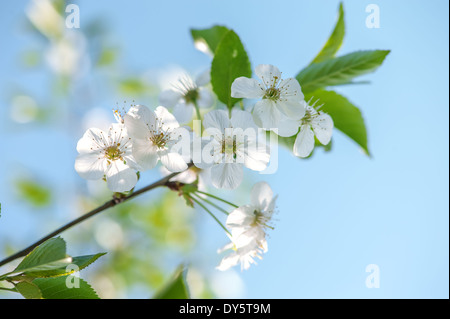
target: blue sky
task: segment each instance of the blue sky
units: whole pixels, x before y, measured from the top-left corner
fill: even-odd
[[[252,181],[267,180],[279,196],[276,229],[270,233],[269,251],[257,266],[239,275],[246,286],[243,297],[254,298],[448,298],[449,249],[448,116],[449,97],[448,88],[448,1],[344,1],[346,34],[340,54],[366,49],[388,49],[392,51],[381,68],[374,73],[360,78],[372,84],[340,87],[335,88],[361,109],[368,129],[371,158],[364,156],[353,142],[339,132],[333,136],[333,151],[326,154],[319,150],[310,160],[299,160],[285,150],[280,152],[280,166],[276,175],[247,175]],[[200,1],[134,1],[133,5],[119,1],[78,1],[82,22],[100,16],[107,21],[112,40],[122,46],[121,67],[131,73],[146,69],[151,70],[178,65],[195,73],[209,66],[210,58],[193,48],[188,29],[222,24],[234,29],[244,42],[253,67],[263,62],[277,65],[286,76],[293,76],[310,61],[321,48],[335,23],[338,1]],[[13,83],[25,83],[38,93],[40,75],[30,75],[18,70],[16,55],[29,44],[26,37],[22,36],[17,21],[25,18],[23,12],[25,1],[7,3],[0,14],[0,34],[7,45],[0,51],[0,132],[4,145],[0,174],[0,199],[4,208],[12,195],[9,189],[10,175],[9,167],[16,167],[18,163],[34,168],[57,183],[65,181],[79,183],[73,169],[75,139],[64,134],[57,136],[45,130],[28,135],[19,129],[9,131],[8,90]],[[214,250],[227,242],[215,224],[206,222],[204,229],[214,228],[216,232],[206,231],[209,243],[199,243],[199,251],[215,254],[206,263],[212,269],[219,259]],[[379,5],[381,29],[369,29],[365,26],[366,6],[371,3]],[[14,203],[14,217],[2,217],[0,224],[0,239],[19,221],[24,206]],[[365,267],[376,263],[380,269],[380,289],[367,289]],[[105,94],[103,103],[116,102],[124,97]],[[42,152],[50,158],[28,158],[28,153]],[[11,233],[12,238],[25,244],[29,241]],[[33,221],[23,228],[33,229]]]

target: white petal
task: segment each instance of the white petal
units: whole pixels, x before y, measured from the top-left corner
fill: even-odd
[[[261,240],[260,243],[260,247],[264,253],[267,253],[268,249],[267,241],[265,238]]]
[[[196,167],[202,169],[206,169],[210,167],[214,164],[214,150],[217,146],[218,142],[216,140],[209,137],[200,137],[195,136],[192,145],[192,161]]]
[[[157,152],[158,148],[151,143],[148,139],[134,139],[133,141],[132,152],[133,156],[136,161],[138,165],[142,167],[142,170],[148,170],[154,168],[156,165],[159,157]]]
[[[180,172],[186,170],[188,167],[182,156],[178,153],[170,152],[167,150],[163,150],[165,151],[160,151],[159,154],[161,162],[169,171],[174,172]]]
[[[198,177],[198,173],[191,168],[184,171],[180,173],[173,177],[170,181],[176,181],[188,184],[194,183],[197,179]],[[163,166],[162,165],[161,169],[164,169],[164,175],[168,175],[172,173],[172,172],[167,169]]]
[[[169,112],[166,108],[162,106],[158,106],[155,111],[156,118],[161,122],[161,126],[165,131],[172,130],[179,127],[179,124],[174,115]]]
[[[300,121],[284,118],[280,121],[278,129],[278,135],[284,137],[289,137],[297,134],[299,130],[300,125]]]
[[[265,91],[261,83],[254,79],[243,77],[239,77],[234,80],[231,87],[231,96],[235,98],[247,98],[251,99],[256,98],[260,98],[264,96]]]
[[[317,138],[323,145],[327,145],[330,142],[332,134],[333,126],[334,126],[332,118],[327,114],[323,113],[319,115],[312,121],[311,125]]]
[[[135,186],[137,182],[137,178],[136,171],[132,169],[127,165],[125,165],[122,161],[116,160],[111,163],[108,167],[106,174],[106,178],[108,187],[111,191],[116,192],[123,192],[131,190]]]
[[[127,113],[126,115],[128,115],[134,118],[142,121],[142,122],[150,127],[155,126],[156,122],[156,117],[154,112],[147,107],[142,105],[136,105],[132,107],[131,107]]]
[[[305,114],[305,109],[303,105],[300,101],[290,98],[291,99],[280,100],[275,102],[278,108],[286,117],[290,119],[297,120],[302,119]]]
[[[146,139],[148,138],[150,133],[149,131],[149,127],[145,124],[143,120],[137,117],[132,116],[128,114],[127,113],[124,117],[124,124],[130,137],[140,139]]]
[[[304,100],[304,96],[301,90],[301,87],[298,81],[294,78],[288,78],[282,80],[279,85],[279,89],[281,90],[281,98],[285,99],[283,98],[293,99],[297,101],[302,101]]]
[[[243,130],[248,129],[246,128],[251,128],[255,130],[255,135],[257,134],[256,129],[257,131],[257,127],[250,112],[236,109],[233,109],[231,119],[230,121],[233,128],[240,128]]]
[[[271,203],[274,195],[273,192],[268,183],[264,182],[259,182],[254,185],[251,191],[251,203],[262,211],[266,211]]]
[[[92,180],[99,179],[103,177],[106,169],[106,163],[105,159],[100,152],[95,152],[93,153],[83,153],[77,156],[75,163],[75,169],[81,178]]]
[[[199,88],[198,91],[199,95],[197,101],[198,106],[201,108],[208,108],[212,106],[214,101],[213,95],[212,94],[209,89],[205,88]]]
[[[143,170],[141,166],[137,163],[133,155],[132,154],[132,148],[128,149],[123,156],[123,159],[126,165],[133,169],[137,171],[141,171]]]
[[[224,132],[226,127],[227,128],[231,127],[230,118],[229,120],[228,114],[226,111],[222,110],[215,110],[208,112],[204,117],[203,124],[205,128],[215,128],[219,130],[220,132]]]
[[[253,258],[256,257],[254,253],[247,253],[249,254],[241,255],[240,257],[241,267],[241,271],[243,270],[247,270],[250,268],[251,264],[256,264],[256,263]]]
[[[211,167],[211,177],[213,186],[217,188],[234,189],[240,185],[243,179],[243,171],[242,164],[228,163],[221,163],[215,165]]]
[[[239,263],[240,257],[236,252],[233,252],[223,258],[220,263],[216,268],[217,269],[221,271],[223,271],[227,270],[232,267],[237,265]]]
[[[207,169],[202,169],[198,174],[198,189],[201,191],[206,191],[207,187],[211,184],[211,169],[209,168],[205,168]]]
[[[103,131],[97,128],[89,128],[84,134],[82,138],[78,141],[77,145],[77,149],[78,153],[90,153],[93,151],[97,150],[100,146],[104,146],[105,142],[105,141],[102,140],[106,137]]]
[[[187,123],[191,121],[194,114],[194,107],[191,103],[187,104],[182,101],[182,102],[175,105],[173,109],[173,114],[176,120],[180,123]]]
[[[273,83],[278,81],[281,80],[281,73],[278,68],[272,65],[266,64],[259,64],[255,69],[255,73],[266,85],[268,87],[272,86]]]
[[[265,143],[253,141],[249,141],[247,144],[244,156],[244,165],[248,168],[255,171],[260,171],[264,170],[267,166],[269,162],[270,158],[270,154]]]
[[[254,107],[253,114],[256,123],[260,122],[263,128],[267,130],[273,129],[279,127],[279,123],[282,116],[278,109],[272,101],[268,99],[264,99],[257,102]]]
[[[232,236],[236,249],[254,250],[258,249],[260,245],[261,241],[265,239],[266,234],[262,227],[256,226],[250,227],[238,227],[232,228]]]
[[[218,249],[217,252],[219,254],[228,250],[230,250],[234,248],[234,246],[233,242],[231,242],[227,244],[221,248]],[[227,234],[229,238],[230,236],[231,238],[231,236]]]
[[[314,147],[315,140],[314,139],[314,133],[311,128],[310,125],[302,125],[300,129],[300,132],[297,136],[294,144],[293,151],[294,155],[300,157],[305,157],[309,156],[312,151]]]
[[[172,90],[165,90],[160,93],[159,100],[159,104],[165,107],[169,108],[173,108],[179,101],[182,97],[182,93]]]
[[[210,81],[211,77],[210,76],[211,70],[209,67],[208,69],[198,75],[195,82],[198,87],[207,85]]]
[[[275,195],[270,202],[268,206],[265,211],[265,215],[269,217],[270,219],[275,209],[276,201],[278,197],[278,195]],[[270,213],[270,217],[269,215]]]
[[[226,226],[230,228],[239,227],[244,227],[251,226],[251,224],[253,224],[255,220],[255,216],[254,212],[256,208],[250,205],[245,205],[237,208],[230,213],[227,218],[226,222]]]

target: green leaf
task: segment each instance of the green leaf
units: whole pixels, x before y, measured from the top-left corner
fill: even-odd
[[[187,206],[192,208],[194,207],[194,203],[190,195],[191,193],[195,193],[198,189],[198,186],[195,184],[186,184],[181,187],[181,192],[183,197],[185,201]]]
[[[67,260],[66,249],[66,243],[62,238],[58,237],[56,238],[52,238],[46,241],[37,247],[26,256],[22,261],[15,269],[12,273],[20,273],[32,270],[36,270],[49,269],[48,267],[61,267],[62,263]]]
[[[363,117],[359,109],[355,106],[345,97],[333,91],[319,90],[306,96],[305,99],[313,98],[313,100],[318,100],[317,105],[323,104],[320,110],[328,114],[333,118],[334,126],[353,140],[360,145],[367,155],[370,154],[367,143],[367,133]]]
[[[341,46],[344,38],[345,32],[344,11],[342,2],[339,6],[339,13],[337,22],[333,31],[328,40],[318,54],[311,63],[316,63],[321,62],[328,59],[333,58]]]
[[[358,51],[339,57],[312,64],[301,71],[296,77],[302,88],[302,92],[306,94],[325,87],[346,84],[352,81],[352,79],[358,76],[375,71],[382,63],[389,52],[389,50],[374,50],[370,51]]]
[[[15,187],[18,193],[19,198],[22,199],[30,204],[35,207],[43,207],[49,205],[51,201],[51,193],[50,189],[42,185],[31,179],[27,179],[23,178],[15,181]]]
[[[21,57],[21,61],[24,66],[28,68],[30,68],[38,66],[42,60],[42,52],[39,50],[30,50],[24,52]]]
[[[234,31],[230,30],[223,37],[217,47],[211,68],[211,83],[214,91],[220,101],[224,103],[227,107],[231,109],[235,103],[242,99],[231,98],[231,85],[235,79],[242,76],[251,77],[252,72],[250,62],[247,54],[238,36]]]
[[[98,259],[107,253],[99,253],[94,255],[89,255],[74,257],[67,260],[67,263],[61,263],[59,268],[58,265],[50,265],[54,267],[49,267],[42,269],[36,269],[34,268],[25,272],[29,276],[39,278],[52,277],[68,275],[77,271],[79,271],[87,267]]]
[[[103,49],[97,61],[97,66],[101,67],[108,66],[109,66],[114,63],[117,59],[118,53],[116,49],[114,48],[107,48]]]
[[[29,299],[41,299],[42,297],[41,291],[37,285],[31,282],[22,281],[14,285],[17,290],[24,298]]]
[[[207,29],[190,29],[191,35],[194,41],[194,46],[200,51],[209,54],[213,55],[218,45],[222,38],[229,30],[227,27],[218,25],[212,27]]]
[[[85,281],[80,278],[75,277],[68,275],[70,276],[65,276],[53,278],[38,278],[32,281],[40,290],[44,299],[99,299],[98,295],[92,287]],[[73,284],[75,280],[79,282],[79,287],[69,288],[68,283]]]
[[[190,298],[187,286],[185,281],[186,271],[183,267],[179,267],[174,276],[172,280],[159,292],[154,296],[154,299],[188,299]]]
[[[152,95],[156,94],[156,90],[154,86],[150,83],[137,77],[130,76],[132,77],[126,77],[118,81],[118,89],[123,95],[134,96],[134,97],[142,95]],[[126,101],[123,102],[126,103]]]

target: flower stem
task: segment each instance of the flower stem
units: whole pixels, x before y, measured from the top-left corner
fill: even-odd
[[[220,221],[209,209],[198,200],[190,195],[188,195],[191,199],[201,207],[217,222],[225,231],[227,233],[230,235],[232,234],[229,231]]]
[[[194,193],[191,194],[194,195],[195,195],[197,199],[202,200],[206,203],[212,206],[218,210],[222,212],[227,215],[229,215],[229,214],[226,210],[214,203],[205,198],[200,197],[198,194]]]
[[[199,107],[196,101],[193,102],[196,113],[197,118],[200,122],[201,120],[201,115]]]
[[[223,202],[235,208],[236,208],[240,207],[236,205],[219,197],[216,196],[202,191],[197,190],[196,193],[199,193],[210,197]]]

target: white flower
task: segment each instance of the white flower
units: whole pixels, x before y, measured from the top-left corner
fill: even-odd
[[[305,102],[304,102],[306,110],[305,116],[301,120],[297,121],[288,120],[283,122],[286,130],[296,133],[300,126],[300,131],[296,137],[293,149],[294,155],[303,158],[309,156],[314,148],[315,142],[315,135],[321,144],[326,145],[330,142],[332,136],[333,126],[334,126],[332,118],[327,114],[319,111],[314,108],[314,104],[311,106]]]
[[[240,77],[234,80],[231,89],[231,96],[237,98],[248,98],[253,99],[262,98],[255,105],[253,109],[253,114],[255,122],[261,127],[267,130],[278,129],[278,135],[287,137],[290,132],[286,132],[280,122],[285,119],[290,119],[297,120],[303,117],[305,113],[304,105],[300,103],[305,99],[300,86],[296,79],[290,78],[282,80],[280,70],[272,65],[261,64],[254,69],[256,74],[262,81],[262,83],[254,79],[244,77]]]
[[[218,251],[218,253],[228,250],[232,250],[233,251],[223,258],[220,263],[216,268],[221,271],[224,271],[241,263],[241,270],[247,270],[252,264],[256,264],[254,259],[257,258],[262,259],[260,250],[256,248],[248,246],[243,247],[238,249],[235,245],[231,242]]]
[[[78,155],[75,162],[75,169],[79,175],[83,178],[91,180],[106,178],[108,188],[112,191],[117,192],[123,192],[131,190],[137,182],[136,170],[139,169],[132,155],[132,149],[129,136],[124,125],[120,124],[112,124],[107,132],[103,132],[102,130],[95,128],[88,129],[83,136],[78,142],[77,147]]]
[[[208,89],[203,86],[207,85],[210,81],[210,69],[199,75],[199,77],[195,81],[187,75],[179,79],[177,84],[174,85],[174,89],[166,90],[161,93],[159,98],[160,104],[168,108],[173,108],[172,111],[179,123],[186,123],[190,122],[195,112],[195,103],[200,108],[210,108],[213,104],[213,95]]]
[[[232,239],[238,249],[249,245],[259,247],[265,252],[267,251],[266,232],[267,228],[273,228],[270,224],[271,219],[274,212],[276,199],[270,186],[265,182],[259,182],[252,187],[251,194],[251,204],[238,207],[227,216],[226,226],[231,229]]]
[[[274,196],[273,192],[268,184],[263,181],[254,185],[251,192],[251,204],[239,207],[229,214],[226,224],[231,231],[231,243],[225,246],[222,250],[230,249],[234,250],[230,254],[224,257],[217,269],[221,270],[225,270],[240,263],[242,269],[247,269],[255,262],[254,258],[262,259],[262,254],[267,252],[266,230],[274,228],[269,225],[273,215],[277,196]]]
[[[262,137],[249,112],[238,110],[233,110],[231,120],[228,116],[228,112],[221,110],[213,110],[206,114],[204,118],[203,125],[205,129],[204,136],[210,137],[206,146],[202,146],[201,155],[201,161],[197,160],[194,153],[193,159],[194,165],[200,168],[207,168],[211,167],[211,180],[214,187],[219,188],[233,189],[240,185],[243,179],[243,166],[256,171],[261,171],[265,169],[269,161],[270,156]],[[194,147],[194,152],[198,151]]]
[[[173,115],[169,113],[167,109],[159,105],[154,112],[145,106],[140,105],[136,105],[131,107],[127,114],[124,117],[124,122],[130,135],[133,139],[133,155],[139,165],[145,170],[151,169],[155,167],[159,160],[170,172],[179,172],[187,169],[187,165],[182,156],[173,149],[182,134],[182,129]]]

